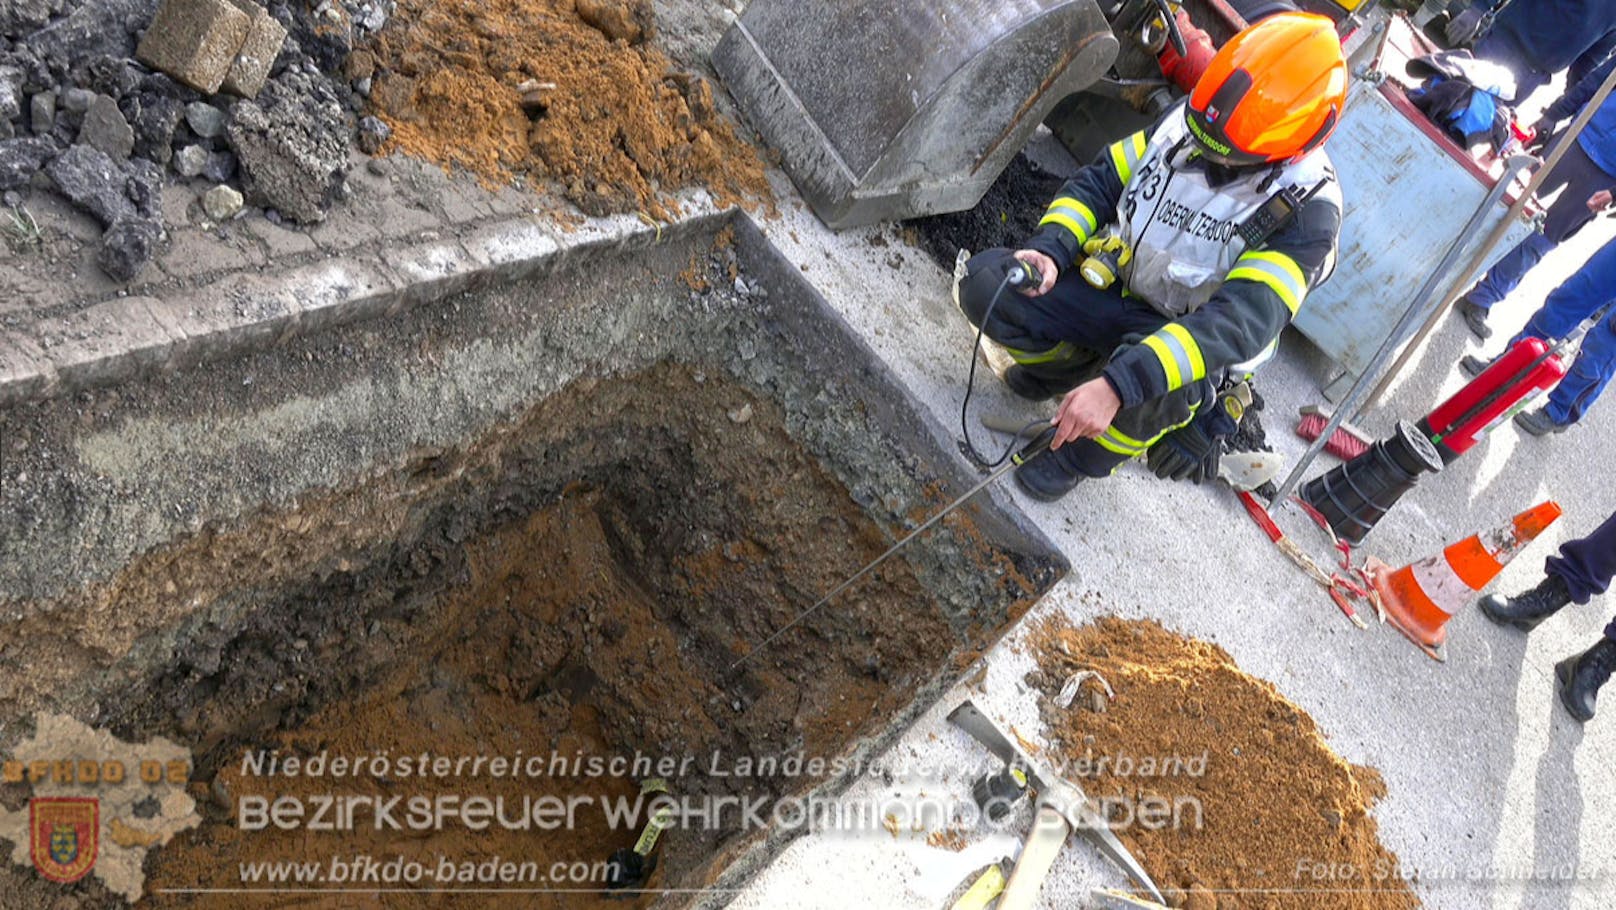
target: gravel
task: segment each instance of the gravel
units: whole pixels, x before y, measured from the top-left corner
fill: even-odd
[[[243,207],[244,201],[241,193],[227,185],[218,185],[205,193],[202,200],[203,209],[209,217],[216,221],[225,221],[235,216]]]
[[[208,162],[210,154],[206,148],[198,145],[189,145],[174,153],[173,162],[175,171],[185,178],[195,178],[202,174]]]
[[[185,106],[185,121],[197,136],[210,139],[222,136],[226,129],[228,118],[227,114],[219,108],[201,101],[195,101]]]

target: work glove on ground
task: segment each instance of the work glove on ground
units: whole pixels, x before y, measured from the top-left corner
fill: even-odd
[[[1147,466],[1160,478],[1178,481],[1189,480],[1198,485],[1217,476],[1223,448],[1223,441],[1237,431],[1245,410],[1253,402],[1249,384],[1239,383],[1217,396],[1211,405],[1201,408],[1189,424],[1164,435],[1147,451]]]
[[[1475,39],[1482,23],[1483,11],[1471,6],[1452,18],[1448,23],[1445,29],[1445,35],[1451,47],[1467,46]]]

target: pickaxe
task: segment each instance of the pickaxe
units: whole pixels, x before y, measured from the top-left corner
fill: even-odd
[[[1119,866],[1158,903],[1166,902],[1147,872],[1112,831],[1106,819],[1078,785],[1055,776],[1049,768],[1026,753],[968,698],[948,716],[949,721],[968,733],[1002,761],[1025,771],[1029,784],[1037,793],[1037,812],[1033,826],[998,905],[999,910],[1024,910],[1033,906],[1054,861],[1070,833],[1077,832],[1090,840],[1099,850]]]

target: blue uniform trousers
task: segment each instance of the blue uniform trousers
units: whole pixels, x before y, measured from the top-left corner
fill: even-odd
[[[1593,255],[1584,266],[1551,293],[1523,330],[1510,342],[1510,346],[1526,337],[1557,339],[1566,336],[1582,321],[1616,297],[1616,240],[1612,240]],[[1546,412],[1556,423],[1575,423],[1599,396],[1616,372],[1616,309],[1612,309],[1584,338],[1581,349],[1568,374],[1550,394]]]
[[[1616,574],[1616,513],[1613,513],[1605,522],[1589,535],[1563,544],[1558,555],[1547,558],[1545,573],[1559,576],[1566,582],[1575,603],[1585,604],[1593,597],[1603,594]],[[1616,641],[1616,618],[1605,629],[1605,636]]]

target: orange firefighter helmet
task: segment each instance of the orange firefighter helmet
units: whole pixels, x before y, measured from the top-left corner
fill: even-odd
[[[1234,36],[1219,50],[1191,94],[1187,114],[1190,132],[1207,156],[1226,165],[1249,166],[1286,161],[1312,151],[1326,140],[1340,120],[1348,89],[1348,68],[1332,21],[1323,15],[1288,13],[1269,17]]]

